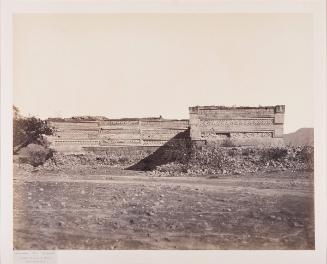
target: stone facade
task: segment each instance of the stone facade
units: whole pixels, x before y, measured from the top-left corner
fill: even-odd
[[[48,121],[49,125],[55,129],[55,132],[53,136],[48,137],[52,147],[58,151],[69,152],[83,151],[83,148],[96,147],[100,148],[130,146],[159,147],[171,140],[180,133],[185,131],[189,126],[189,120],[174,120],[159,118],[141,118],[139,119],[115,119],[96,121],[79,121],[67,119],[67,120]]]
[[[198,106],[189,108],[190,120],[181,120],[157,118],[139,118],[111,119],[94,121],[78,120],[74,119],[48,120],[49,125],[55,128],[55,132],[53,136],[48,137],[53,148],[59,151],[68,152],[84,151],[86,149],[94,148],[102,149],[116,147],[159,147],[171,141],[180,140],[177,136],[190,128],[190,140],[196,144],[225,144],[229,141],[236,145],[283,145],[283,129],[285,105],[276,105],[278,106],[258,107],[234,107],[212,106]]]
[[[247,145],[283,145],[283,130],[285,107],[284,105],[276,105],[278,106],[256,107],[234,107],[212,106],[198,106],[189,108],[190,118],[190,132],[191,140],[199,144],[224,144]]]

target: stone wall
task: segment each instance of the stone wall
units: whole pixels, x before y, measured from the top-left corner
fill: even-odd
[[[283,129],[285,106],[283,105],[276,105],[278,106],[258,107],[233,107],[211,106],[202,106],[190,107],[189,110],[190,116],[191,140],[200,144],[213,144],[258,145],[283,145]]]
[[[142,118],[140,119],[115,119],[100,121],[77,121],[71,120],[49,121],[49,125],[55,129],[55,132],[53,136],[48,137],[52,147],[58,151],[65,152],[84,152],[86,147],[98,147],[98,149],[103,149],[113,147],[141,146],[146,147],[159,147],[163,145],[180,133],[185,131],[189,126],[189,120],[174,120],[159,118]]]
[[[256,107],[234,107],[212,106],[198,106],[189,108],[190,120],[181,120],[157,118],[136,118],[112,119],[93,121],[79,120],[71,119],[49,120],[49,125],[55,128],[55,135],[48,137],[52,147],[58,151],[65,152],[84,152],[87,147],[102,149],[114,147],[133,147],[137,146],[158,148],[165,145],[171,141],[175,142],[182,139],[177,136],[182,134],[190,127],[190,140],[197,145],[206,144],[215,144],[219,145],[228,144],[244,146],[249,145],[279,146],[283,145],[283,129],[285,105],[276,105],[278,106]]]

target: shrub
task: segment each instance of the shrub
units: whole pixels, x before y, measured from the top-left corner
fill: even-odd
[[[13,151],[16,155],[22,148],[26,147],[30,144],[46,145],[47,144],[43,136],[44,135],[52,135],[54,131],[51,127],[48,126],[47,122],[36,117],[22,117],[19,113],[18,107],[14,107],[13,131]]]
[[[237,149],[235,148],[230,149],[228,151],[228,155],[232,157],[236,156],[237,154]]]
[[[309,169],[313,170],[314,166],[314,148],[312,147],[307,146],[302,148],[301,148],[299,152],[297,154],[297,158],[298,156],[299,160],[306,164],[308,168]]]
[[[192,156],[191,163],[194,162],[195,164],[199,164],[202,166],[209,168],[220,168],[223,166],[224,160],[224,156],[223,151],[221,148],[211,147],[207,147],[209,148],[204,148],[193,153]]]
[[[254,150],[249,148],[244,148],[246,149],[242,149],[242,155],[245,156],[249,156],[250,154],[254,154]]]
[[[98,157],[100,156],[96,157],[96,161],[102,162],[102,163],[106,161],[105,157]]]
[[[269,161],[271,160],[280,161],[282,160],[287,156],[288,152],[286,148],[269,148],[267,149],[263,149],[261,153],[261,160],[264,161]]]
[[[53,154],[52,150],[51,150],[40,145],[34,144],[29,144],[28,146],[20,150],[20,161],[28,163],[35,167],[44,164],[46,160],[52,156]]]
[[[118,162],[121,163],[126,163],[130,160],[126,157],[119,157]]]
[[[231,139],[227,139],[223,140],[223,142],[221,143],[221,147],[235,147],[235,145],[232,141]]]

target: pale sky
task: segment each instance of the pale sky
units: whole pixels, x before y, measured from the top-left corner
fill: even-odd
[[[43,118],[59,116],[66,117],[81,115],[102,115],[111,118],[157,116],[161,115],[165,118],[188,118],[188,107],[199,105],[251,106],[285,104],[286,112],[284,129],[286,133],[294,131],[301,127],[313,127],[313,20],[309,14],[93,14],[57,14],[53,15],[37,14],[21,14],[14,17],[14,104],[20,108],[23,114],[35,115]]]

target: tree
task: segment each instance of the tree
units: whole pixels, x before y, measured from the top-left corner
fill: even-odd
[[[53,129],[48,126],[47,122],[38,118],[34,117],[25,117],[21,116],[17,107],[13,106],[13,146],[13,150],[15,154],[22,148],[30,144],[34,144],[45,145],[45,140],[43,135],[53,135]]]
[[[15,106],[13,106],[13,112],[14,120],[18,119],[20,116],[19,112],[19,108]]]

